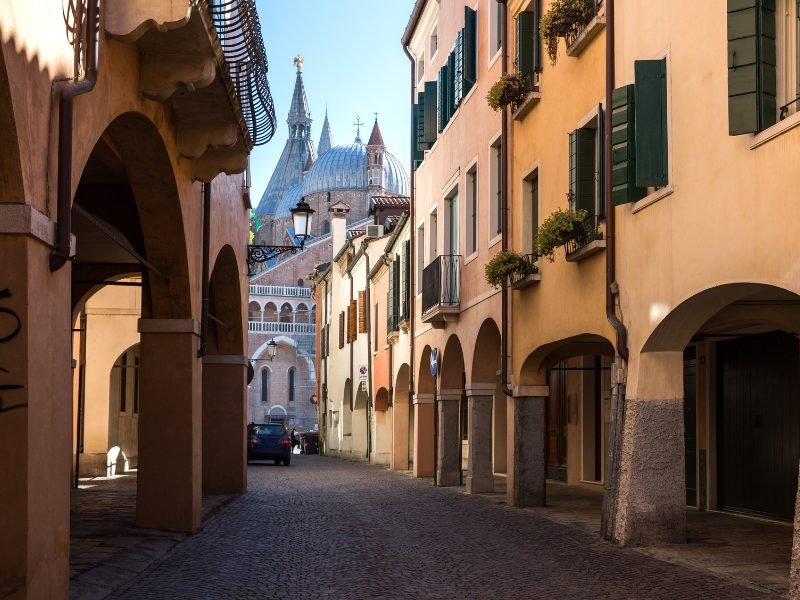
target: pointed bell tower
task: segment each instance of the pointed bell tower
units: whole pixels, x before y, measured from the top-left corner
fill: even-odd
[[[318,157],[323,154],[333,146],[332,136],[328,116],[326,108],[324,123],[323,125],[318,146]]]
[[[367,157],[368,191],[370,199],[383,194],[385,189],[384,176],[384,162],[386,147],[378,124],[377,113],[374,124],[366,149]]]

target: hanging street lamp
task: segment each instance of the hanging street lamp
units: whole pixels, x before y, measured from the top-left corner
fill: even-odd
[[[315,212],[306,201],[303,197],[291,211],[294,231],[294,237],[300,241],[299,245],[286,246],[274,245],[248,245],[248,268],[250,277],[255,274],[255,266],[260,263],[264,263],[278,256],[287,252],[294,254],[303,249],[305,241],[311,236],[311,231],[312,217]]]
[[[277,344],[273,338],[267,345],[268,355],[270,361],[273,361],[276,355],[277,351]]]

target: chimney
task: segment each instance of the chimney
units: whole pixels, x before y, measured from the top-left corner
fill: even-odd
[[[332,255],[335,256],[339,252],[346,242],[347,222],[347,216],[350,210],[350,206],[343,202],[337,202],[328,209],[331,216]]]

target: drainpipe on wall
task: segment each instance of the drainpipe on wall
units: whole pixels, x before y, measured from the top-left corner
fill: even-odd
[[[500,177],[502,212],[502,251],[508,250],[510,240],[509,231],[509,213],[510,209],[508,201],[509,177],[508,159],[510,155],[509,148],[509,120],[510,108],[506,106],[502,110],[501,153],[501,172]],[[510,317],[509,310],[508,285],[505,278],[502,284],[502,317],[501,369],[502,389],[504,394],[509,397],[513,396],[513,392],[509,385],[509,370],[508,366],[509,358]],[[502,49],[501,61],[502,75],[506,75],[508,71],[507,39],[508,35],[508,6],[506,0],[497,0],[502,5],[501,16],[501,37]]]
[[[409,303],[409,332],[410,344],[408,398],[409,403],[413,405],[415,389],[415,326],[416,282],[417,278],[415,257],[416,253],[415,188],[414,147],[410,149],[410,189],[409,216],[410,238],[410,261],[412,276],[409,277],[410,294]],[[405,44],[403,49],[411,64],[411,83],[410,87],[411,127],[416,127],[413,118],[413,107],[415,99],[416,69],[415,59]],[[414,456],[415,462],[419,458]]]
[[[66,84],[61,88],[59,102],[57,187],[57,213],[55,246],[49,260],[50,271],[55,272],[62,268],[70,258],[71,244],[72,163],[73,119],[74,97],[90,92],[95,88],[98,71],[97,48],[97,38],[99,34],[99,0],[89,0],[86,15],[86,71],[83,79]]]
[[[202,298],[200,332],[200,344],[197,355],[199,357],[205,356],[207,348],[208,334],[209,304],[210,289],[209,274],[210,249],[209,251],[210,236],[211,192],[211,182],[202,183],[203,222],[202,229]]]
[[[368,250],[364,254],[366,268],[365,273],[365,321],[367,337],[368,351],[367,357],[368,377],[368,385],[366,409],[367,417],[367,460],[371,462],[372,437],[371,418],[371,414],[373,406],[372,356],[371,334],[370,319],[370,295],[369,282],[370,262]],[[364,245],[367,246],[367,241]]]
[[[616,253],[615,242],[615,210],[612,199],[612,96],[615,83],[615,43],[614,0],[606,0],[606,95],[605,128],[604,201],[606,217],[605,235],[606,239],[606,316],[616,332],[616,355],[612,378],[611,416],[609,436],[610,440],[605,477],[605,488],[601,526],[602,538],[613,542],[615,535],[616,507],[619,475],[618,464],[621,450],[625,413],[625,396],[626,386],[625,367],[629,358],[626,327],[616,314],[616,300],[619,294],[615,268]]]

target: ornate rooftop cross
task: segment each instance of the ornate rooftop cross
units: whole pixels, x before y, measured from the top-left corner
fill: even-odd
[[[357,115],[356,121],[354,124],[357,128],[357,132],[356,139],[360,141],[360,127],[363,123],[360,119],[360,115]]]

